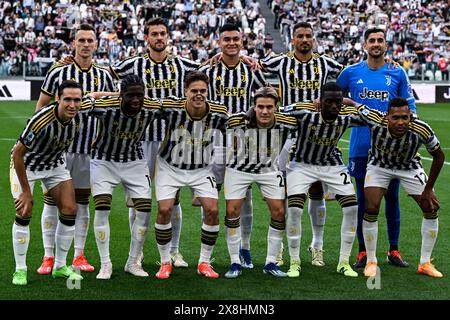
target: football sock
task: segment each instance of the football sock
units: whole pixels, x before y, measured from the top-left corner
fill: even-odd
[[[131,234],[131,238],[129,254],[128,262],[132,263],[136,263],[137,259],[141,252],[142,252],[147,233],[149,221],[149,212],[143,212],[136,210],[136,217],[133,224]]]
[[[132,229],[136,216],[136,210],[132,207],[130,207],[129,210],[129,223],[130,231],[131,233]]]
[[[246,197],[241,207],[240,213],[241,225],[241,249],[250,250],[250,244],[252,228],[253,220],[253,212],[252,193],[252,189],[247,189]]]
[[[377,262],[376,253],[377,242],[378,230],[378,221],[370,222],[363,220],[363,231],[364,241],[366,246],[367,252],[367,262]]]
[[[16,266],[16,270],[22,270],[27,271],[26,260],[26,255],[28,250],[30,235],[30,230],[29,225],[24,226],[22,225],[18,225],[17,223],[13,223],[12,232],[12,236],[13,248]]]
[[[241,235],[240,218],[239,217],[235,218],[225,218],[225,227],[226,239],[228,250],[230,256],[231,264],[236,263],[240,264],[239,252],[239,248],[241,240]]]
[[[286,224],[286,228],[288,231],[287,236],[289,251],[290,259],[291,261],[296,260],[300,260],[300,252],[301,232],[302,234],[301,225],[301,218],[304,210],[297,207],[288,207],[288,214]]]
[[[161,224],[155,223],[155,232],[158,250],[160,255],[160,259],[161,264],[167,263],[171,261],[170,258],[170,244],[172,236],[172,226],[170,221],[168,224]]]
[[[282,222],[276,221],[272,219],[268,230],[267,239],[267,252],[265,264],[266,265],[269,263],[276,263],[276,257],[278,253],[281,249],[281,245],[285,228],[285,221]]]
[[[203,223],[202,225],[201,232],[201,247],[199,260],[199,264],[203,262],[210,262],[211,257],[216,241],[218,237],[219,229],[219,225],[216,225],[210,226]]]
[[[180,204],[175,204],[172,208],[171,222],[172,226],[172,236],[170,248],[170,253],[178,253],[179,251],[179,245],[181,232],[182,224],[182,209]]]
[[[84,249],[87,236],[88,229],[90,216],[89,208],[89,204],[83,204],[77,203],[78,208],[75,223],[74,249],[74,258],[75,258],[82,254]]]
[[[47,257],[53,257],[54,255],[55,234],[58,221],[58,209],[56,205],[51,205],[44,203],[43,208],[41,219],[41,225],[42,235],[44,250],[44,255]]]
[[[321,250],[323,249],[323,241],[324,227],[326,219],[326,211],[325,200],[322,199],[320,200],[309,199],[308,204],[308,212],[310,216],[311,225],[312,229],[312,240],[311,245],[315,248]]]
[[[111,263],[110,257],[109,246],[110,233],[109,216],[110,210],[95,210],[94,225],[95,237],[97,246],[102,264],[106,264]]]
[[[426,263],[426,262],[430,261],[432,252],[437,238],[438,232],[438,218],[434,219],[427,219],[423,218],[422,223],[421,231],[422,237],[421,251],[420,264]]]
[[[55,239],[55,261],[54,268],[58,269],[66,265],[66,261],[68,252],[71,246],[75,231],[75,220],[76,216],[72,216],[66,215],[60,212],[59,216],[59,220],[57,225]]]
[[[346,261],[348,262],[349,260],[356,233],[357,221],[357,206],[342,207],[343,215],[341,227],[341,242],[339,262]]]

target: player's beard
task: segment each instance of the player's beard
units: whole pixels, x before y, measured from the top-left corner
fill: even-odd
[[[158,47],[155,45],[150,45],[150,48],[155,51],[159,53],[160,52],[162,52],[166,50],[167,46],[167,44],[163,45],[162,47]]]

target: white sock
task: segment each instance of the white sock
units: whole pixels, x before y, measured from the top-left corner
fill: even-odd
[[[132,207],[130,207],[129,210],[129,221],[130,233],[132,232],[132,228],[136,217],[136,210]]]
[[[171,221],[172,227],[172,237],[170,249],[170,253],[178,253],[179,251],[179,245],[181,232],[182,222],[182,209],[180,204],[178,204],[173,206],[172,211]]]
[[[288,244],[289,250],[290,260],[294,261],[300,260],[300,246],[302,230],[301,227],[301,220],[303,209],[296,207],[288,207],[288,212],[286,224]]]
[[[110,235],[109,216],[110,210],[95,210],[94,225],[95,237],[102,265],[103,264],[110,264],[111,262],[110,258],[109,245]]]
[[[55,238],[55,261],[54,268],[57,269],[61,267],[66,265],[66,260],[68,252],[72,244],[72,241],[74,237],[75,229],[75,225],[71,226],[66,225],[59,221],[58,221]]]
[[[210,262],[211,256],[215,245],[210,245],[204,244],[202,241],[201,246],[199,261],[199,264],[203,262]],[[209,232],[219,232],[219,225],[210,226],[203,223],[202,225],[202,229]]]
[[[311,246],[322,251],[323,247],[323,242],[324,228],[326,217],[326,211],[325,200],[321,199],[322,200],[315,200],[309,199],[308,204],[308,210],[310,217],[312,232],[312,239]]]
[[[30,237],[30,230],[29,226],[23,226],[13,223],[12,232],[13,248],[16,266],[16,271],[21,270],[27,271],[26,256],[28,249]]]
[[[241,228],[240,226],[236,228],[231,228],[227,226],[225,226],[225,234],[228,250],[230,257],[231,264],[235,263],[240,264],[241,264],[239,254],[239,248],[241,240]],[[228,220],[233,221],[235,221],[240,218],[236,218],[232,219],[228,219]]]
[[[128,262],[132,263],[136,263],[138,257],[142,251],[144,243],[146,238],[149,222],[149,212],[142,212],[136,210],[136,217],[133,224],[131,232],[131,238],[129,254]]]
[[[77,203],[78,211],[77,209],[77,214],[75,222],[74,250],[74,258],[75,258],[82,254],[84,249],[87,236],[90,216],[89,205]]]
[[[378,221],[373,222],[369,222],[365,220],[363,220],[363,235],[366,248],[367,252],[367,262],[377,262],[376,253],[377,244],[378,228]]]
[[[267,244],[268,242],[266,260],[265,264],[271,263],[275,263],[276,261],[276,257],[279,252],[281,249],[281,245],[282,243],[284,230],[279,230],[269,226],[267,238]]]
[[[437,238],[438,232],[438,224],[439,226],[438,218],[434,219],[427,219],[423,218],[421,230],[422,238],[420,264],[422,264],[430,261],[432,252]]]
[[[339,262],[345,261],[349,263],[349,259],[354,241],[356,233],[357,221],[357,214],[358,206],[352,206],[348,207],[342,207],[343,214],[341,228],[341,242]]]
[[[170,245],[171,241],[169,241],[169,242],[163,245],[157,243],[158,250],[160,255],[160,260],[161,264],[167,263],[171,261],[170,256]],[[171,228],[172,228],[171,222],[167,223],[169,224],[159,224],[155,223],[155,229],[163,230],[167,230]]]
[[[246,197],[241,207],[240,213],[241,225],[241,249],[250,250],[250,242],[252,229],[253,219],[253,212],[252,193],[252,189],[247,189]]]
[[[48,205],[44,203],[41,219],[41,225],[42,235],[44,250],[45,251],[44,256],[49,257],[54,257],[54,249],[56,228],[58,221],[58,210],[57,206]]]

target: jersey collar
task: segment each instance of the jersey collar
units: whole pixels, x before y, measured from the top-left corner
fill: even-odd
[[[168,59],[168,58],[167,54],[166,57],[161,61],[157,61],[151,58],[150,54],[147,54],[148,61],[149,60],[154,64],[161,64],[165,63]]]
[[[74,60],[76,59],[73,59],[73,63],[76,67],[78,69],[82,72],[86,72],[87,73],[91,71],[93,67],[94,64],[92,62],[91,65],[87,68],[83,68]]]
[[[200,121],[204,119],[209,113],[210,111],[210,107],[208,102],[206,102],[207,110],[203,116],[201,117],[197,117],[191,116],[187,108],[187,99],[184,104],[184,108],[187,115],[190,120],[195,121]]]

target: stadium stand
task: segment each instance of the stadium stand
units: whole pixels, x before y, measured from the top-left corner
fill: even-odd
[[[95,60],[100,65],[112,64],[132,55],[145,52],[144,25],[147,20],[156,16],[162,16],[169,24],[172,39],[168,49],[173,53],[200,62],[204,61],[217,52],[218,29],[228,20],[233,20],[244,30],[244,48],[242,53],[257,58],[291,49],[290,44],[291,28],[295,21],[305,20],[313,25],[318,40],[316,52],[325,53],[345,65],[357,62],[365,58],[361,44],[363,32],[366,27],[375,25],[385,27],[389,44],[388,56],[399,62],[405,69],[412,80],[447,80],[450,67],[450,4],[446,1],[417,0],[396,2],[376,0],[268,0],[264,1],[250,0],[177,0],[155,1],[131,0],[118,1],[86,0],[33,0],[13,1],[0,1],[0,77],[13,76],[44,76],[52,62],[71,52],[71,40],[80,22],[95,25],[99,42]]]

